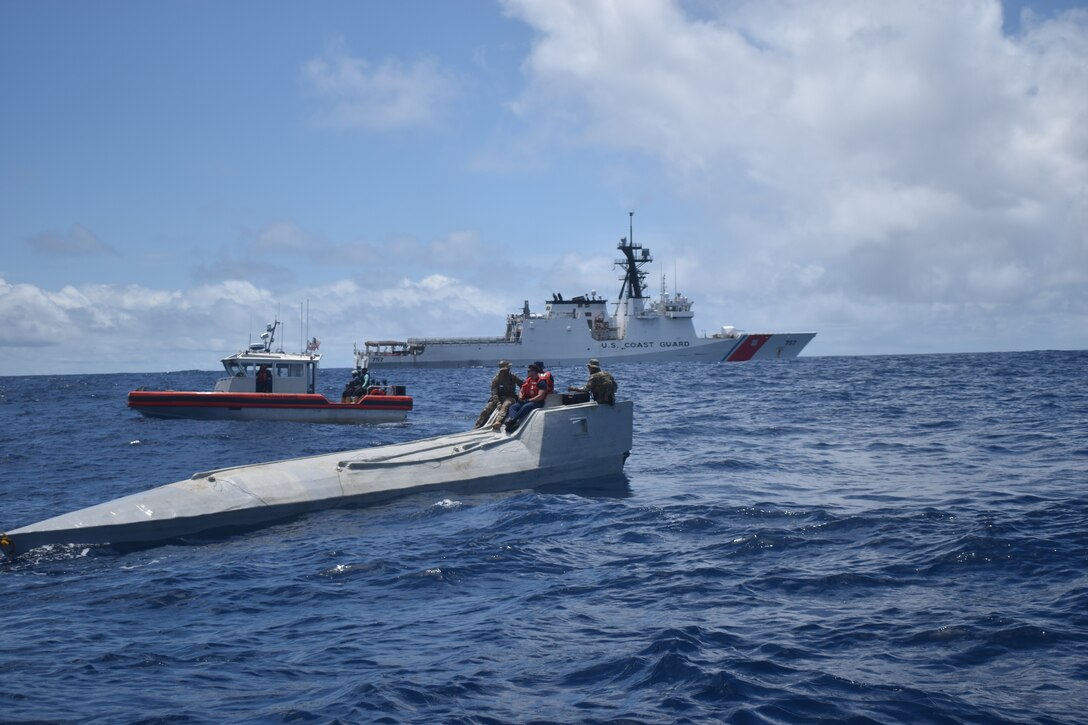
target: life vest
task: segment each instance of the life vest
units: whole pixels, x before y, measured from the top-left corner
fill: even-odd
[[[542,377],[535,380],[531,379],[526,379],[521,386],[520,395],[520,400],[525,401],[530,400],[538,394],[540,387],[540,385],[543,381]]]
[[[538,382],[538,386],[544,389],[549,394],[555,391],[554,381],[551,372],[545,371],[540,374],[540,378]]]

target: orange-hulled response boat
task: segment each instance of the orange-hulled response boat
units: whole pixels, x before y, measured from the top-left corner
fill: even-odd
[[[339,403],[315,392],[320,357],[317,339],[311,341],[304,352],[296,354],[271,350],[276,327],[281,323],[277,321],[268,325],[260,343],[253,343],[246,349],[221,359],[228,377],[220,379],[211,392],[134,390],[128,394],[128,406],[149,417],[218,420],[270,420],[348,424],[403,422],[413,406],[413,398],[406,395],[404,386],[371,382],[366,356],[356,350],[356,366]]]

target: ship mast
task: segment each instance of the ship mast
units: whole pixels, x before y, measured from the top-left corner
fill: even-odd
[[[617,247],[624,255],[624,259],[616,261],[614,264],[623,266],[624,272],[619,299],[645,299],[643,291],[646,272],[642,270],[642,266],[653,261],[649,249],[644,249],[633,241],[633,212],[629,212],[630,220],[629,237],[621,239]],[[636,251],[640,252],[637,256]]]

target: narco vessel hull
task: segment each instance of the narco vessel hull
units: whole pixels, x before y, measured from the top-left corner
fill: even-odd
[[[625,271],[619,297],[610,310],[608,301],[594,292],[566,299],[555,293],[542,313],[532,313],[526,300],[522,312],[508,315],[505,334],[500,337],[464,338],[409,338],[405,341],[368,341],[365,346],[371,367],[409,366],[436,367],[491,366],[503,358],[519,365],[538,360],[548,365],[582,365],[587,358],[596,358],[607,364],[617,362],[687,361],[696,362],[738,362],[762,360],[790,360],[796,357],[817,334],[813,332],[751,334],[726,326],[714,334],[697,336],[693,322],[692,301],[679,293],[668,295],[663,278],[659,297],[651,300],[645,294],[643,265],[652,261],[649,251],[625,238],[617,246],[624,257],[615,263]]]
[[[458,492],[485,492],[537,487],[620,474],[632,446],[633,403],[623,400],[612,406],[595,404],[553,405],[556,394],[545,408],[532,412],[512,435],[487,428],[405,443],[197,473],[190,478],[18,528],[0,535],[0,550],[9,557],[49,544],[147,544],[200,534],[256,526],[318,509],[380,502],[399,496],[431,490]]]

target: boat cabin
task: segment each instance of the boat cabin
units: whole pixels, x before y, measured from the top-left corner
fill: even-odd
[[[214,392],[259,392],[285,394],[315,394],[317,370],[320,358],[320,354],[299,354],[264,352],[252,352],[248,350],[223,358],[222,363],[228,377],[220,379],[215,385]],[[263,389],[258,388],[259,381],[263,383]]]

